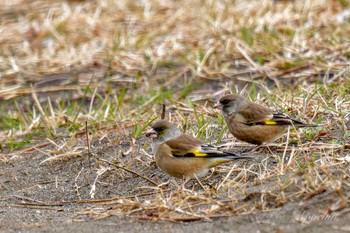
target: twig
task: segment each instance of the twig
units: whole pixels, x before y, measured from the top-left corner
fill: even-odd
[[[90,171],[91,169],[91,160],[90,157],[91,159],[90,145],[91,147],[90,143],[88,129],[88,124],[86,120],[85,122],[85,126],[86,130],[85,128],[86,138],[87,149],[88,161]]]
[[[308,62],[306,63],[304,63],[290,68],[282,71],[282,72],[277,73],[272,75],[274,77],[279,77],[289,73],[291,73],[299,70],[302,69],[310,67],[311,64]]]
[[[84,168],[85,167],[82,167],[78,174],[75,178],[74,183],[75,191],[78,198],[81,199],[79,192],[79,187],[77,183],[78,179],[82,172]]]
[[[45,224],[39,223],[33,223],[35,224],[24,225],[16,227],[14,228],[17,229],[26,229],[39,228],[43,226]]]
[[[193,174],[195,178],[199,184],[203,189],[203,190],[207,192],[208,191],[203,185],[199,179],[195,174]],[[187,182],[186,181],[186,183],[187,183]]]
[[[46,146],[52,143],[50,142],[46,142],[44,143],[40,143],[42,144],[35,145],[29,148],[24,149],[20,151],[18,151],[15,153],[9,154],[12,155],[23,154],[27,153],[31,153],[35,151],[38,151],[38,148],[41,148]]]
[[[305,201],[306,201],[314,197],[315,196],[316,196],[322,193],[327,191],[327,188],[324,186],[322,186],[313,192],[312,193],[308,193],[303,199]]]
[[[280,174],[284,175],[282,174],[284,174],[285,164],[284,162],[288,147],[290,135],[290,127],[288,127],[287,138],[285,144],[285,148],[283,152],[281,163]]]
[[[220,215],[221,214],[217,215],[201,216],[191,216],[172,217],[171,218],[172,221],[182,221],[180,222],[187,221],[194,221],[206,219],[208,220],[211,219],[222,218],[232,216],[229,214],[222,214]]]
[[[91,200],[89,199],[84,199],[76,201],[76,203],[98,203],[109,202],[122,199],[131,199],[133,198],[145,196],[157,194],[159,192],[146,192],[148,193],[135,194],[137,195],[123,196],[110,198],[104,199]],[[162,192],[166,192],[171,190],[162,190]]]
[[[28,206],[41,207],[50,206],[48,207],[59,206],[64,206],[64,203],[39,203],[33,202],[35,203],[31,202],[15,202],[16,205]]]
[[[7,204],[7,206],[15,208],[21,208],[36,209],[51,210],[60,211],[64,211],[64,208],[55,208],[51,207],[39,206],[29,206],[24,204],[24,205],[9,204],[8,206]]]
[[[109,161],[99,158],[96,159],[107,163],[121,169],[131,173],[135,175],[140,177],[156,186],[158,186],[158,184],[152,180],[146,177],[145,177],[138,173],[134,171],[124,167],[114,164]]]
[[[237,166],[232,166],[232,167],[229,172],[218,186],[216,189],[216,191],[220,191],[219,190],[223,184],[229,177],[232,173],[236,167]]]
[[[36,200],[26,197],[15,195],[13,195],[13,197],[23,200],[25,200],[30,201],[39,205],[40,204],[46,204],[44,202]]]
[[[17,202],[16,204],[20,205],[24,205],[39,206],[62,206],[68,203],[73,203],[71,202],[64,202],[50,203],[46,203],[42,201],[37,200],[26,197],[15,195],[11,196],[19,199],[24,200],[30,201],[28,202]]]
[[[162,106],[161,119],[165,119],[166,110],[166,106],[163,102]]]
[[[55,129],[53,128],[55,128],[49,120],[46,115],[38,99],[35,91],[33,85],[31,85],[32,93],[32,97],[34,101],[35,105],[39,111],[43,118],[43,122],[44,122],[47,128]]]

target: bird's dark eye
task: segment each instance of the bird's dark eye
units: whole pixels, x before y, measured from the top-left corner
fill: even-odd
[[[220,103],[223,105],[227,105],[229,102],[229,100],[222,100]]]
[[[160,127],[156,129],[157,132],[161,132],[165,130],[165,127]]]

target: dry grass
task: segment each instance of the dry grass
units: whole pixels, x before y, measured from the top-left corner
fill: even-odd
[[[106,158],[109,162],[91,158],[89,173],[95,175],[89,195],[79,196],[79,174],[75,177],[77,194],[75,203],[94,203],[85,210],[77,213],[76,220],[86,214],[98,219],[110,216],[128,215],[141,219],[180,221],[209,219],[272,210],[291,202],[307,201],[324,193],[335,195],[335,200],[319,215],[338,213],[348,208],[350,186],[349,177],[350,82],[349,78],[350,34],[349,18],[340,18],[350,5],[345,1],[326,0],[304,1],[193,1],[189,3],[178,1],[37,1],[20,0],[0,3],[2,23],[0,38],[0,101],[0,141],[0,161],[8,162],[32,152],[46,154],[44,164],[68,163],[73,157],[86,155],[85,123],[87,120],[91,143],[103,142],[114,147],[119,153]],[[242,93],[259,103],[281,110],[303,121],[323,124],[321,128],[305,130],[301,133],[291,132],[288,147],[276,143],[267,153],[257,155],[257,161],[219,167],[203,188],[194,181],[183,189],[175,183],[165,185],[166,176],[149,181],[147,177],[162,174],[154,166],[148,143],[141,135],[152,120],[159,116],[162,102],[167,105],[166,117],[208,143],[224,145],[233,151],[248,147],[229,136],[224,126],[222,117],[211,108],[211,103],[228,89]],[[107,185],[114,173],[113,160],[118,162],[118,176],[124,179],[143,178],[131,195],[118,195],[114,198],[92,198],[99,195],[95,185],[100,182]],[[102,147],[91,147],[91,153],[96,154]]]

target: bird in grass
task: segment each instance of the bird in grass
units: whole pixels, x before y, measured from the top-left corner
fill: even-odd
[[[157,166],[168,174],[178,178],[190,178],[203,177],[208,173],[209,169],[223,163],[240,159],[249,159],[253,157],[238,156],[232,153],[222,151],[216,147],[202,144],[200,141],[192,136],[187,135],[183,133],[173,124],[165,120],[160,120],[151,125],[152,129],[147,132],[146,136],[153,138],[151,146]]]
[[[279,138],[288,131],[288,127],[292,126],[296,128],[309,127],[315,127],[319,125],[308,124],[292,119],[281,113],[277,113],[272,110],[252,102],[238,94],[229,94],[221,97],[216,108],[221,109],[225,120],[229,130],[233,135],[240,140],[253,144],[260,145],[266,142],[273,142]]]

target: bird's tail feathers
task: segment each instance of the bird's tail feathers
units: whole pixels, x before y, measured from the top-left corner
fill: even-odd
[[[217,147],[209,145],[202,145],[201,148],[201,152],[205,153],[207,155],[204,157],[213,157],[227,159],[231,160],[244,159],[251,159],[255,157],[247,156],[239,156],[234,153],[222,150]]]
[[[201,145],[200,150],[203,152],[208,154],[212,153],[219,154],[217,153],[221,154],[225,154],[224,153],[231,155],[236,155],[236,154],[229,152],[225,152],[219,147],[214,146],[210,145]]]
[[[231,160],[247,159],[254,159],[254,157],[252,156],[240,156],[234,155],[236,156],[230,155],[223,157]]]
[[[278,113],[273,115],[273,119],[271,120],[271,124],[280,125],[292,125],[299,128],[302,127],[318,127],[322,125],[311,124],[307,124],[297,120],[289,118],[290,117],[286,116],[283,114]]]
[[[292,124],[295,126],[299,128],[308,127],[320,127],[323,125],[317,124],[308,124],[302,123],[300,124],[296,123],[298,124]]]

